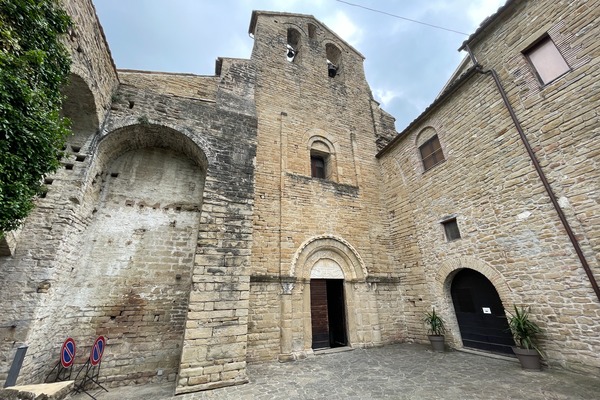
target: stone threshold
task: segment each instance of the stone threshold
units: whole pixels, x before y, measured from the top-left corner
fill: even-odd
[[[518,363],[518,359],[515,357],[488,352],[481,350],[472,349],[462,347],[464,348],[458,348],[454,349],[454,350],[466,353],[482,356],[490,358]]]
[[[345,346],[343,347],[327,348],[317,349],[313,349],[313,354],[316,355],[330,354],[343,352],[355,350],[351,347],[349,346]]]

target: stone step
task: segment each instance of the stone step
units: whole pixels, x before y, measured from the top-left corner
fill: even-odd
[[[0,400],[61,400],[66,398],[72,390],[74,385],[74,381],[65,381],[61,382],[16,386],[13,386],[0,390]]]

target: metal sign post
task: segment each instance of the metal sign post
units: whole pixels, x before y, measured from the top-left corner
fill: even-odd
[[[76,385],[74,389],[75,393],[85,393],[93,399],[95,400],[94,396],[88,392],[90,384],[96,385],[107,392],[109,391],[98,382],[101,360],[106,344],[106,340],[103,336],[99,336],[92,347],[89,358],[79,371],[75,377]],[[79,375],[85,370],[82,380],[78,384],[77,382]]]
[[[75,359],[76,349],[75,341],[69,337],[64,342],[61,348],[60,355],[60,359],[46,377],[45,382],[56,382],[70,380],[72,369],[73,364]],[[56,376],[52,379],[50,378],[53,374],[56,369]]]

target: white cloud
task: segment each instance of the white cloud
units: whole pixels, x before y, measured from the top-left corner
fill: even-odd
[[[337,11],[335,14],[324,19],[326,24],[330,29],[338,34],[342,38],[356,48],[361,43],[364,33],[364,31],[348,17],[348,15],[341,11]]]
[[[383,108],[389,105],[392,100],[396,98],[402,97],[402,93],[391,89],[375,88],[373,91],[375,99],[380,103]]]

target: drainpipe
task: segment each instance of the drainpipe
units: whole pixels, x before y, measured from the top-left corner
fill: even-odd
[[[478,62],[471,50],[469,46],[465,44],[463,47],[467,50],[470,58],[476,68],[477,72],[486,75],[491,75],[506,107],[510,115],[528,154],[549,197],[562,223],[588,278],[599,302],[600,300],[600,289],[576,237],[562,210],[534,152],[511,105],[498,75],[494,69],[483,70],[483,68]]]

